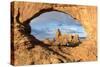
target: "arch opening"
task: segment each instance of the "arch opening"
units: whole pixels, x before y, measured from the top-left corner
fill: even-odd
[[[48,11],[50,12],[45,12],[43,13],[31,20],[30,24],[31,28],[31,34],[37,38],[37,39],[42,41],[43,40],[47,38],[49,38],[51,41],[54,37],[55,38],[58,28],[62,34],[69,34],[67,35],[71,34],[74,35],[75,34],[79,35],[80,40],[81,39],[85,39],[87,35],[87,34],[84,29],[84,28],[79,21],[75,19],[71,16],[68,14],[58,11]]]

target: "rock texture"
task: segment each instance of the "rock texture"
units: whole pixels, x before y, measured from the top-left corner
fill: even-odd
[[[11,5],[11,64],[16,65],[36,64],[45,64],[60,63],[71,62],[88,61],[93,61],[97,60],[97,41],[96,43],[97,35],[96,37],[97,32],[96,17],[97,19],[96,9],[98,9],[94,6],[80,6],[74,5],[56,4],[39,3],[23,2],[12,2]],[[47,46],[42,42],[41,42],[35,38],[35,37],[30,34],[31,30],[29,24],[31,20],[32,19],[36,17],[45,12],[52,11],[54,11],[52,10],[63,12],[69,14],[75,19],[81,22],[85,29],[88,34],[88,35],[87,39],[82,42],[79,46],[75,47],[57,46]]]
[[[66,46],[71,46],[72,48],[73,46],[78,46],[82,42],[80,41],[78,34],[63,34],[63,35],[61,33],[59,29],[57,30],[57,32],[56,32],[56,36],[53,41],[50,42],[52,42],[52,44],[49,42],[50,40],[48,40],[48,43],[50,43],[49,45],[66,45]]]

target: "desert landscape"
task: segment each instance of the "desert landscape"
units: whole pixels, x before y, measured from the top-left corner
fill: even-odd
[[[11,64],[14,65],[26,65],[43,64],[50,64],[61,63],[78,62],[96,61],[97,59],[97,7],[95,6],[88,6],[76,5],[58,4],[40,3],[25,2],[21,2],[15,1],[16,2],[11,2]],[[71,16],[76,20],[80,21],[80,22],[84,28],[87,33],[87,37],[83,40],[82,41],[79,39],[79,35],[67,35],[67,33],[64,35],[61,34],[63,33],[59,29],[54,32],[56,32],[55,36],[56,35],[52,41],[47,38],[42,41],[41,41],[35,37],[35,36],[30,33],[32,32],[31,29],[32,29],[30,25],[31,20],[37,17],[41,14],[46,12],[50,12],[51,11],[57,11],[69,14]]]

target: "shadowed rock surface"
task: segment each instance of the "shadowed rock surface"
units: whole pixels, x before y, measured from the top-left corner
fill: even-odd
[[[97,60],[97,50],[96,33],[97,35],[96,26],[96,7],[94,6],[82,6],[72,5],[68,5],[62,4],[64,5],[52,4],[36,3],[26,2],[12,2],[11,5],[11,64],[16,65],[36,64],[46,64],[59,63],[72,62],[89,61],[93,61]],[[59,11],[70,14],[72,17],[80,21],[84,27],[88,35],[87,39],[82,42],[79,46],[74,47],[60,46],[61,45],[57,46],[58,45],[49,46],[38,40],[34,37],[35,36],[30,35],[31,29],[29,25],[29,22],[34,18],[45,12],[52,11],[52,10]]]

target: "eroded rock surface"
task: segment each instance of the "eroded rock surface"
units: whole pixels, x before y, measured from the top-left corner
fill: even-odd
[[[61,5],[55,4],[48,4],[40,3],[22,2],[12,2],[11,5],[11,28],[12,26],[11,35],[12,40],[11,49],[11,64],[16,65],[36,64],[45,64],[60,63],[71,62],[88,61],[93,61],[97,60],[97,45],[96,38],[97,30],[96,32],[97,27],[96,22],[96,7],[94,6],[83,6],[71,5],[59,4]],[[29,25],[29,24],[31,20],[32,19],[38,16],[42,13],[45,12],[52,11],[54,10],[59,11],[70,14],[71,16],[81,22],[85,29],[88,34],[88,35],[87,39],[82,42],[79,46],[75,47],[57,46],[48,46],[46,45],[42,42],[36,39],[34,36],[30,35],[31,29]]]

